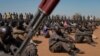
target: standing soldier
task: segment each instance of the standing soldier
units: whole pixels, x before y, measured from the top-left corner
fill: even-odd
[[[2,14],[0,12],[0,26],[2,26],[3,22]]]
[[[23,14],[21,13],[19,16],[17,28],[21,30],[25,30],[23,23],[24,24]]]
[[[2,19],[2,14],[0,12],[0,19]]]
[[[6,23],[7,22],[5,25],[9,25],[12,19],[10,11],[9,13],[7,13]]]
[[[12,27],[16,27],[17,26],[17,22],[16,17],[14,12],[11,16],[12,18],[12,19],[10,23],[10,24]]]

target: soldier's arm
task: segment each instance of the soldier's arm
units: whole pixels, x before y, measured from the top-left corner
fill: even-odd
[[[67,42],[68,42],[68,40],[62,37],[61,37],[57,39],[58,41]]]

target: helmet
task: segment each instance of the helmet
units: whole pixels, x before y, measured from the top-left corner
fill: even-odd
[[[0,35],[1,37],[6,36],[10,34],[11,34],[12,30],[9,26],[3,26],[1,27],[0,28]]]

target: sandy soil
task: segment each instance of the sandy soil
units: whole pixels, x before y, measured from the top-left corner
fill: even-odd
[[[94,47],[85,43],[77,44],[76,45],[78,48],[85,52],[84,54],[78,54],[78,56],[100,56],[100,37],[99,39],[100,35],[100,27],[99,25],[98,29],[95,30],[93,36],[94,36],[94,40],[97,42],[96,47]],[[48,43],[48,39],[41,36],[37,37],[32,38],[38,43],[37,49],[38,47],[38,52],[39,56],[70,56],[66,53],[53,53],[49,51]]]

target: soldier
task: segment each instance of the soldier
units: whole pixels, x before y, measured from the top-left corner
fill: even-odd
[[[10,50],[11,45],[13,45],[17,47],[18,47],[22,44],[20,42],[13,38],[12,33],[11,35],[12,29],[12,28],[8,26],[2,26],[0,29],[0,35],[1,33],[0,37],[1,41],[0,42],[4,52],[7,53],[11,53],[12,54],[11,48]]]
[[[29,13],[30,14],[26,13],[25,12],[24,19],[24,24],[28,25],[32,18],[33,18],[33,14]]]
[[[0,19],[2,19],[2,14],[0,12]]]
[[[65,35],[67,34],[63,34],[60,29],[56,29],[56,30],[49,31],[50,35],[49,44],[49,48],[51,52],[65,52],[63,51],[68,52],[68,54],[72,56],[76,56],[76,53],[83,53],[81,52],[80,51],[78,48],[76,48],[72,41],[72,39],[71,39],[67,36]]]
[[[19,16],[17,27],[17,29],[21,30],[25,30],[23,23],[24,24],[23,14],[21,13]]]
[[[5,13],[7,14],[6,22],[5,26],[7,23],[9,25],[12,19],[11,15],[12,17],[12,14],[10,12],[9,13]]]
[[[92,29],[87,26],[82,26],[80,25],[76,32],[75,37],[75,41],[79,43],[81,43],[85,41],[89,44],[93,45],[94,46],[92,43],[94,43],[93,39],[92,38],[93,31],[90,30]]]
[[[4,22],[1,12],[0,14],[0,26],[3,26]]]
[[[11,15],[12,19],[10,23],[10,26],[15,27],[17,26],[17,21],[19,20],[16,19],[15,12]]]
[[[15,55],[14,54],[16,51],[20,46],[22,42],[23,41],[21,41],[18,39],[14,37],[13,38],[12,32],[12,28],[8,26],[2,26],[0,29],[0,50],[3,51],[5,51],[3,52],[8,54],[9,52],[11,55]],[[22,55],[27,56],[37,56],[37,49],[35,44],[31,41],[30,42],[26,47],[22,54]]]

